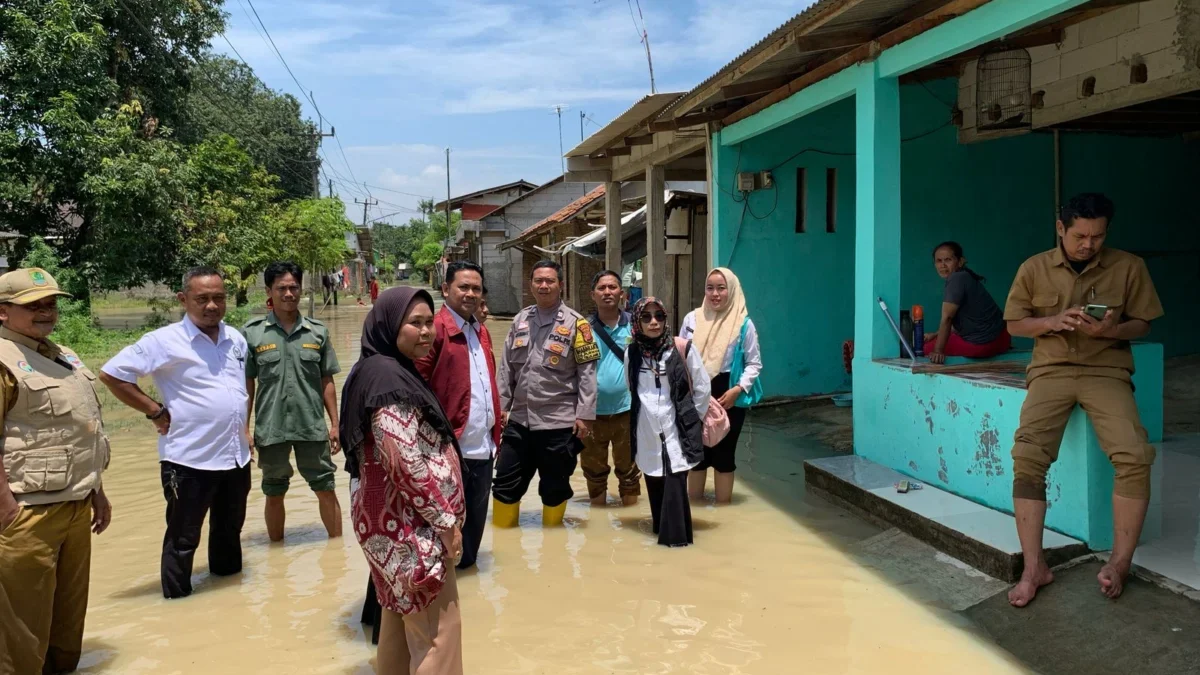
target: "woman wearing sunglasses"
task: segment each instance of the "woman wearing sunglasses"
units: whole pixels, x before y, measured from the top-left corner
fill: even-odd
[[[703,420],[709,405],[709,380],[700,354],[687,343],[676,344],[669,327],[664,306],[656,298],[647,297],[638,301],[633,312],[633,344],[626,350],[625,365],[632,394],[630,412],[632,453],[645,478],[652,516],[653,528],[659,544],[672,547],[687,546],[693,542],[691,514],[687,491],[687,475],[703,459]]]
[[[747,409],[762,398],[762,387],[759,381],[762,365],[756,329],[749,317],[745,299],[737,276],[730,269],[719,267],[712,270],[707,278],[703,305],[686,316],[681,325],[681,336],[692,340],[702,359],[711,383],[711,393],[727,411],[730,425],[729,433],[713,447],[705,447],[703,460],[692,471],[688,479],[689,498],[697,501],[703,498],[708,467],[714,470],[716,504],[727,504],[731,502],[736,465],[734,457]]]

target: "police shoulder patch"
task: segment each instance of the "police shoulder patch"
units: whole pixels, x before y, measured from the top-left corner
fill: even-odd
[[[584,318],[577,321],[576,328],[577,328],[573,345],[574,356],[577,363],[582,364],[598,360],[600,356],[599,346],[595,343],[590,326]]]

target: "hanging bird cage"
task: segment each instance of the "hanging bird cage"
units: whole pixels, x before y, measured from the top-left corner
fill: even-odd
[[[1031,57],[1025,49],[1002,49],[984,54],[978,58],[976,90],[977,127],[980,131],[1026,129],[1031,127]]]

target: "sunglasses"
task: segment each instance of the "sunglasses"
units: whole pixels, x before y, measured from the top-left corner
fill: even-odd
[[[648,312],[643,312],[639,315],[639,319],[643,322],[648,322],[652,320],[656,320],[659,322],[664,322],[667,318],[666,312],[661,311],[652,313]]]

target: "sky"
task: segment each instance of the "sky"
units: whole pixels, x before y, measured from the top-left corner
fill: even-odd
[[[323,167],[356,223],[363,219],[361,200],[369,196],[380,203],[369,208],[368,219],[402,224],[415,215],[419,198],[446,198],[445,148],[450,148],[450,193],[456,195],[522,179],[539,184],[561,174],[559,119],[552,108],[561,104],[562,147],[567,150],[580,142],[581,111],[584,136],[593,133],[651,91],[646,56],[640,35],[643,22],[649,34],[657,92],[687,92],[808,5],[812,0],[573,0],[414,0],[391,2],[368,0],[225,0],[228,22],[225,38],[214,39],[214,48],[236,58],[234,49],[271,88],[298,96],[311,119],[319,116],[302,92],[311,91],[327,133],[333,125],[337,137],[322,140]],[[255,10],[283,58],[276,56],[254,15]]]

